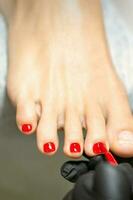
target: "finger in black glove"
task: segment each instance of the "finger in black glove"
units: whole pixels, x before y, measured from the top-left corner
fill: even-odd
[[[78,162],[78,167],[76,167],[75,173],[74,177],[77,177],[74,179],[72,179],[77,181],[73,190],[65,199],[66,200],[70,199],[71,200],[83,200],[81,199],[88,200],[130,200],[132,199],[131,195],[132,193],[133,177],[133,169],[130,165],[126,163],[120,164],[116,167],[113,167],[104,162],[99,162],[101,163],[96,166],[95,166],[93,170],[89,168],[87,162],[86,163],[85,161],[83,165],[81,165],[82,161]],[[70,169],[71,165],[72,172],[73,171],[76,165],[73,161],[70,165],[70,161],[66,163],[69,163],[69,167],[68,166],[69,175],[71,174],[72,175],[69,170]],[[67,176],[65,177],[70,177],[66,179],[71,181],[72,176]],[[84,170],[79,169],[83,167],[80,166],[84,166]],[[78,173],[78,175],[76,175],[76,174],[76,169]],[[89,172],[87,174],[87,167]],[[94,160],[93,163],[94,165]],[[83,172],[81,173],[78,172]]]

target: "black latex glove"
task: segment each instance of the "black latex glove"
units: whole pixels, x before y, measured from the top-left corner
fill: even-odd
[[[76,182],[74,189],[70,192],[69,193],[64,200],[132,200],[132,196],[133,174],[133,169],[131,165],[126,163],[119,164],[117,167],[113,167],[108,164],[104,162],[102,156],[98,156],[88,161],[77,161],[79,162],[72,161],[65,163],[62,168],[61,172],[63,176],[64,177],[68,180],[72,182]]]

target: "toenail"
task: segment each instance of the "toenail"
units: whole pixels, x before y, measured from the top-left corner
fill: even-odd
[[[133,133],[129,131],[123,131],[118,134],[118,139],[119,143],[132,143],[133,145]]]
[[[99,143],[95,143],[93,146],[93,152],[96,154],[103,154],[107,152],[107,150],[105,144],[101,142],[97,142]]]
[[[32,129],[32,125],[30,124],[23,124],[22,127],[22,131],[26,133],[29,133]]]
[[[46,153],[51,153],[55,151],[55,144],[53,142],[49,142],[43,145],[43,151]]]
[[[79,143],[72,143],[70,146],[70,152],[73,153],[77,153],[81,152],[81,148]]]

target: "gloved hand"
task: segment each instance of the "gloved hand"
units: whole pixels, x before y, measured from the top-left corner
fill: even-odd
[[[72,182],[76,182],[76,183],[73,190],[66,196],[64,200],[131,200],[133,199],[132,195],[133,193],[132,189],[133,183],[133,169],[131,165],[127,163],[122,163],[115,167],[113,167],[105,162],[103,157],[101,156],[97,156],[87,161],[71,161],[64,164],[61,170],[61,174],[68,180]]]

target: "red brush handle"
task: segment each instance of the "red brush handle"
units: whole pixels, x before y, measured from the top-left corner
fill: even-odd
[[[111,164],[113,166],[117,166],[118,164],[113,155],[108,151],[104,154],[105,156],[105,157],[109,164]]]

